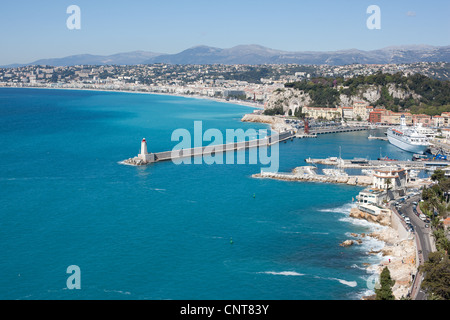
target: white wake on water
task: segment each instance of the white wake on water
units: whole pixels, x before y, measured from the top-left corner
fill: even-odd
[[[304,276],[304,274],[298,273],[294,271],[283,271],[279,272],[271,271],[267,271],[265,272],[261,272],[259,273],[275,275],[292,276]]]
[[[330,280],[334,280],[340,282],[342,284],[346,285],[350,287],[355,287],[357,286],[357,282],[355,281],[348,281],[336,278],[329,278]]]
[[[342,206],[334,208],[320,209],[319,212],[327,212],[338,213],[349,214],[351,209],[356,207],[356,204],[352,203],[347,203]]]

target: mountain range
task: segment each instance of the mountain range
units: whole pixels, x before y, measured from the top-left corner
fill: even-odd
[[[175,54],[168,54],[143,51],[135,51],[104,56],[100,55],[82,54],[69,56],[61,58],[41,59],[30,63],[6,65],[2,67],[16,67],[30,65],[68,66],[77,65],[128,65],[162,63],[175,64],[247,64],[251,65],[264,64],[289,64],[318,65],[322,64],[331,65],[344,65],[357,63],[364,64],[412,63],[419,62],[450,62],[450,46],[411,45],[405,46],[394,46],[368,51],[353,49],[334,51],[313,51],[291,52],[272,49],[258,45],[240,45],[225,49],[201,45],[193,47]]]

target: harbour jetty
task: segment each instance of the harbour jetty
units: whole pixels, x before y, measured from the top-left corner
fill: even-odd
[[[388,138],[386,137],[375,136],[369,135],[368,139],[371,140],[379,140],[388,141]]]
[[[136,166],[142,166],[157,162],[174,160],[188,157],[209,156],[220,153],[232,152],[257,147],[266,147],[280,142],[294,139],[295,135],[293,131],[286,131],[274,134],[261,139],[257,139],[249,141],[236,142],[227,144],[213,145],[168,151],[156,153],[148,153],[147,140],[144,138],[141,142],[141,150],[138,156],[123,161],[124,164]]]
[[[347,174],[340,171],[335,171],[334,173],[326,175],[321,175],[316,173],[316,167],[312,166],[302,166],[294,169],[291,173],[265,172],[263,171],[257,174],[252,175],[253,178],[264,178],[288,181],[318,182],[327,183],[344,184],[356,186],[370,186],[373,180],[372,177],[366,176],[352,176]]]
[[[347,132],[364,131],[369,129],[369,127],[367,126],[337,126],[335,127],[315,128],[314,127],[310,129],[310,133],[316,135],[323,134],[342,133]]]

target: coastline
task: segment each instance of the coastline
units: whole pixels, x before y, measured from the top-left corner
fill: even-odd
[[[339,245],[346,248],[355,245],[372,245],[374,240],[379,241],[382,247],[375,250],[372,246],[366,252],[368,258],[365,264],[367,273],[372,275],[369,280],[374,276],[379,277],[384,267],[388,267],[395,284],[392,289],[394,295],[397,300],[407,296],[410,291],[412,282],[412,276],[416,274],[417,270],[415,257],[416,255],[416,243],[414,237],[402,238],[398,229],[402,227],[398,222],[395,227],[392,221],[394,213],[391,209],[387,213],[376,216],[360,211],[357,207],[353,207],[350,211],[348,217],[357,221],[364,221],[370,224],[371,233],[365,234],[357,234],[353,233],[349,235],[349,239]],[[263,173],[251,175],[254,178],[266,178],[284,181],[311,182],[368,186],[372,183],[366,179],[358,183],[357,180],[349,183],[349,177],[333,177],[310,174],[299,174],[298,170],[303,168],[307,171],[308,167],[300,167],[295,169],[292,173]],[[366,293],[362,294],[362,299],[367,300],[373,300],[375,293],[368,280],[368,289]],[[370,264],[370,256],[375,256],[379,258],[375,264]]]
[[[367,272],[378,277],[384,268],[388,267],[392,278],[395,282],[392,291],[397,301],[407,297],[410,292],[412,281],[412,276],[416,274],[417,270],[415,256],[416,258],[416,243],[414,237],[402,238],[398,229],[400,225],[399,223],[395,228],[392,223],[392,215],[396,215],[392,210],[390,214],[376,218],[359,210],[356,208],[352,208],[349,217],[355,219],[363,220],[374,225],[375,230],[368,234],[351,234],[352,240],[346,241],[359,242],[363,242],[368,239],[380,241],[383,245],[382,249],[376,250],[370,249],[367,254],[379,257],[379,262],[367,266]],[[373,300],[375,297],[374,286],[375,288],[375,280],[370,283],[372,287],[367,293],[362,296],[362,300]],[[369,277],[368,284],[369,288],[369,280],[374,280]]]
[[[399,241],[399,235],[396,230],[387,228],[379,231],[375,231],[370,234],[372,238],[381,241],[385,244],[379,253],[384,257],[378,265],[371,266],[367,270],[378,274],[381,273],[383,266],[387,264],[390,268],[395,268],[395,272],[391,272],[391,276],[395,279],[404,279],[400,281],[405,281],[406,274],[399,262],[402,263],[402,250],[406,250],[403,246],[402,241]],[[137,91],[117,90],[90,89],[82,88],[59,88],[37,87],[23,87],[25,88],[48,89],[73,90],[85,90],[89,91],[112,92],[132,93],[151,94],[166,96],[175,96],[189,98],[203,99],[245,106],[255,108],[254,106],[239,104],[234,101],[226,101],[219,99],[200,96],[172,94],[168,93],[142,92]],[[402,296],[402,292],[404,292],[404,288],[395,288],[394,294]],[[404,249],[398,249],[399,246]],[[390,263],[387,259],[391,259]],[[253,122],[259,122],[258,120]],[[263,122],[263,123],[267,124],[269,123]],[[373,254],[372,252],[367,254]]]
[[[205,96],[201,95],[189,95],[173,93],[167,93],[147,91],[127,90],[108,89],[102,88],[91,88],[69,87],[57,87],[35,86],[26,86],[22,87],[10,86],[0,86],[0,88],[27,89],[39,89],[62,90],[87,91],[102,92],[128,93],[157,95],[178,97],[207,100],[224,103],[227,103],[251,108],[259,110],[264,110],[264,106],[258,106],[257,104],[249,102],[237,100],[229,100],[212,97]]]

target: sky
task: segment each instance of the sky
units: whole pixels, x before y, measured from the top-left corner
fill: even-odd
[[[45,58],[56,58],[79,54],[91,54],[106,55],[139,50],[163,53],[176,53],[198,45],[226,48],[244,44],[256,44],[275,49],[289,51],[330,51],[350,49],[373,50],[391,46],[421,44],[440,46],[450,45],[450,0],[369,0],[229,0],[225,1],[211,0],[107,0],[19,0],[11,1],[1,0],[0,5],[0,65],[31,62]],[[77,5],[80,9],[80,29],[68,29],[66,22],[71,15],[66,12],[69,5]],[[366,11],[371,4],[380,7],[380,29],[369,29],[366,23],[371,14]]]

